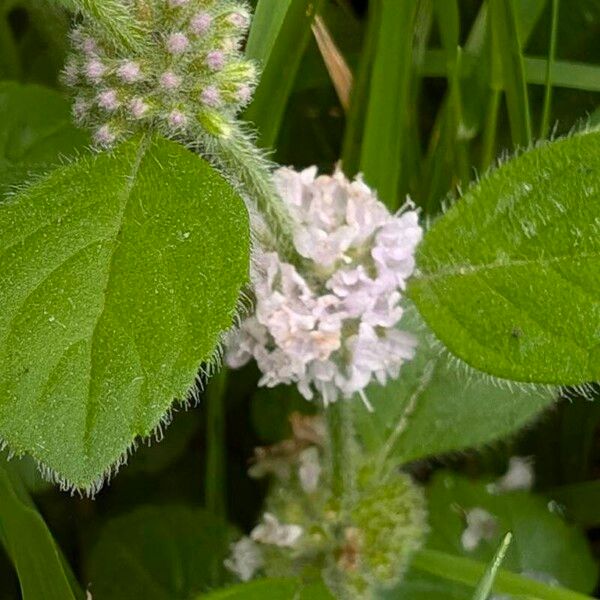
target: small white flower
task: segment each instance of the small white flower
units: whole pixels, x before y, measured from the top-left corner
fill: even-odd
[[[238,576],[239,579],[244,582],[250,580],[254,575],[262,566],[264,562],[260,548],[253,540],[248,537],[244,537],[230,546],[231,551],[231,555],[224,563],[225,567]]]
[[[476,507],[466,512],[465,516],[467,525],[461,536],[461,543],[464,549],[470,552],[475,550],[483,540],[490,541],[494,539],[498,532],[498,523],[495,517],[482,508]]]
[[[263,522],[255,527],[250,534],[251,539],[262,544],[273,545],[280,547],[294,547],[304,532],[301,526],[295,525],[287,525],[281,524],[277,518],[270,513],[264,513],[263,518]]]
[[[534,471],[531,459],[517,456],[510,457],[507,473],[494,483],[488,486],[489,493],[499,493],[520,490],[530,490],[534,482]]]

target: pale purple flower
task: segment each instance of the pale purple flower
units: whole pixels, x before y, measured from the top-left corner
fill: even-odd
[[[98,94],[97,99],[98,105],[102,108],[110,112],[113,112],[118,109],[121,104],[118,97],[116,90],[112,89],[108,89],[103,91]]]
[[[190,30],[196,35],[202,35],[206,33],[210,28],[212,24],[213,20],[212,16],[208,13],[204,12],[200,12],[193,16],[190,22]]]
[[[252,89],[249,85],[243,84],[238,87],[237,92],[237,101],[243,105],[247,104],[250,100],[252,96]]]
[[[184,52],[188,49],[190,44],[189,40],[185,34],[181,32],[176,32],[169,35],[166,43],[168,51],[172,54],[180,54]]]
[[[137,82],[141,77],[141,71],[140,67],[138,63],[134,61],[126,61],[117,69],[117,74],[122,81],[129,84]]]
[[[179,129],[185,126],[188,120],[186,115],[178,109],[173,109],[168,117],[168,121],[171,127],[175,129]]]
[[[106,67],[100,60],[96,59],[91,59],[86,63],[85,68],[85,74],[88,80],[93,83],[100,83],[106,72]]]
[[[244,30],[248,28],[250,23],[250,18],[248,14],[241,12],[232,12],[228,17],[228,22],[235,27],[241,30]]]
[[[129,103],[129,109],[132,116],[136,119],[140,119],[144,117],[149,109],[148,105],[142,98],[138,97],[134,97]]]
[[[207,54],[205,62],[209,69],[213,71],[220,71],[224,67],[225,63],[225,56],[222,51],[217,50],[213,50]]]
[[[181,86],[182,80],[180,76],[176,74],[171,71],[167,71],[161,75],[160,80],[160,85],[166,90],[171,91],[175,90]]]
[[[212,108],[218,108],[221,104],[221,95],[219,91],[216,87],[211,85],[206,87],[200,94],[200,98],[203,104]]]
[[[96,131],[94,135],[94,139],[97,144],[101,146],[109,146],[113,144],[116,139],[116,134],[108,124],[105,124]]]
[[[239,366],[254,357],[262,374],[259,384],[270,387],[294,382],[305,399],[312,399],[316,392],[325,404],[358,394],[370,408],[364,389],[374,381],[384,384],[398,376],[402,365],[415,356],[416,338],[399,327],[403,312],[401,302],[406,280],[415,268],[414,253],[422,235],[416,212],[407,209],[393,216],[360,178],[349,182],[339,170],[331,177],[317,175],[316,167],[298,173],[290,169],[281,169],[274,174],[277,189],[288,206],[294,221],[294,244],[299,254],[309,260],[311,276],[306,278],[292,265],[281,260],[277,253],[271,252],[257,255],[252,276],[256,300],[255,314],[244,321],[226,357],[231,366]]]

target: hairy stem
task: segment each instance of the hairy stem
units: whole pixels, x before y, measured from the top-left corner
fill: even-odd
[[[230,135],[212,138],[206,145],[210,155],[227,176],[234,179],[234,182],[251,205],[264,221],[270,239],[265,242],[279,253],[281,257],[294,265],[303,262],[293,246],[293,223],[290,213],[275,188],[269,163],[244,132],[235,127]]]
[[[340,400],[327,407],[325,412],[327,420],[330,450],[331,484],[333,496],[342,508],[348,504],[354,494],[355,482],[355,472],[353,461],[354,447],[353,430],[351,416],[351,407],[349,402]]]

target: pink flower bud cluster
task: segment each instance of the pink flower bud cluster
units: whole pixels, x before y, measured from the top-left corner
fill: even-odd
[[[121,0],[130,10],[135,19],[147,30],[146,43],[136,52],[116,49],[113,40],[103,38],[92,23],[85,22],[72,31],[71,39],[73,51],[63,71],[63,81],[76,91],[74,113],[77,123],[93,128],[97,145],[109,146],[141,129],[154,128],[167,136],[193,142],[202,134],[218,135],[226,130],[226,124],[250,101],[257,77],[255,65],[243,57],[240,48],[250,24],[250,15],[244,0],[148,0],[143,3],[132,0]]]
[[[276,184],[295,221],[294,244],[299,254],[306,259],[309,272],[300,273],[296,267],[283,261],[275,252],[265,252],[257,257],[254,276],[255,313],[244,320],[239,331],[232,335],[228,345],[227,362],[234,369],[255,358],[262,375],[260,385],[270,387],[280,384],[295,384],[306,399],[312,399],[316,391],[326,404],[359,393],[365,401],[364,390],[374,379],[381,384],[398,376],[402,364],[414,356],[416,341],[412,335],[397,328],[403,313],[401,301],[406,284],[415,267],[414,252],[423,235],[417,212],[408,206],[393,216],[360,177],[350,182],[339,170],[332,176],[318,176],[315,166],[299,173],[285,167],[275,173]]]

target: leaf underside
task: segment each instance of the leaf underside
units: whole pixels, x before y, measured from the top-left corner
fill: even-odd
[[[428,324],[450,350],[473,367],[500,377],[519,381],[569,385],[580,384],[600,379],[600,173],[600,132],[592,131],[538,147],[505,164],[470,189],[459,202],[433,225],[418,252],[418,273],[408,291]]]
[[[0,205],[0,386],[0,434],[14,452],[28,452],[65,484],[93,490],[139,436],[149,436],[167,413],[174,399],[185,402],[202,362],[211,359],[223,330],[231,326],[241,286],[247,279],[249,238],[248,219],[242,200],[207,163],[176,144],[165,140],[136,140],[123,144],[114,153],[85,158],[53,173],[34,186]]]

